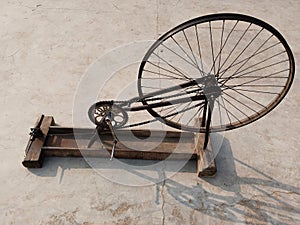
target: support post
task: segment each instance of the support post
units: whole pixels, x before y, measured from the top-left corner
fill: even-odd
[[[197,155],[197,171],[198,177],[210,177],[216,175],[217,171],[217,170],[214,153],[210,139],[210,127],[213,109],[214,105],[214,100],[209,98],[209,102],[207,99],[205,102],[202,118],[197,119],[196,123],[201,124],[201,127],[204,127],[206,132],[205,133],[201,133],[195,134],[195,144]]]
[[[217,168],[213,151],[212,145],[209,137],[208,142],[206,149],[203,148],[204,144],[205,134],[203,133],[198,133],[196,134],[195,135],[195,144],[197,155],[197,176],[200,177],[210,177],[215,176],[217,172]]]
[[[42,150],[42,146],[43,146],[49,131],[50,126],[54,125],[55,124],[54,120],[52,116],[45,116],[41,115],[37,120],[32,130],[37,129],[39,129],[39,135],[35,137],[31,136],[26,147],[24,161],[23,159],[22,163],[25,167],[34,168],[38,168],[42,167],[44,156]]]

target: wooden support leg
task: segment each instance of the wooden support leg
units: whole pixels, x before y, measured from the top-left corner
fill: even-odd
[[[195,151],[197,154],[197,173],[198,177],[211,177],[216,175],[217,171],[217,170],[214,153],[213,150],[210,137],[209,130],[207,130],[207,136],[206,133],[199,133],[195,134]],[[196,119],[195,123],[197,126],[200,122],[202,126],[206,125],[207,121],[204,121],[203,118],[206,118],[206,112],[204,112],[203,116],[205,117]],[[211,115],[209,115],[209,121]]]
[[[22,163],[25,167],[32,168],[38,168],[42,167],[44,156],[42,150],[42,146],[43,146],[49,130],[50,126],[51,126],[55,124],[54,120],[52,116],[40,116],[37,120],[34,126],[35,127],[37,127],[39,123],[40,125],[40,132],[41,132],[39,136],[33,139],[32,140],[32,136],[29,141],[25,150],[25,155],[24,159]]]
[[[197,173],[198,177],[210,177],[215,176],[217,172],[217,168],[213,151],[210,139],[209,140],[206,149],[203,148],[204,141],[205,137],[205,133],[195,134],[195,139],[196,143],[195,144],[197,155]]]

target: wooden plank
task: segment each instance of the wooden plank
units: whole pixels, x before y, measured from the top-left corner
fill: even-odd
[[[187,160],[191,158],[196,160],[197,156],[194,151],[194,135],[191,133],[185,133],[169,131],[168,132],[143,130],[118,130],[117,134],[121,141],[117,145],[115,150],[114,157],[119,158],[123,158],[157,160],[162,160],[168,158],[177,160],[179,159],[183,159]],[[71,128],[54,127],[50,127],[47,139],[42,149],[46,156],[57,156],[63,157],[67,156],[76,157],[109,157],[113,142],[112,134],[106,132],[101,134],[101,143],[96,141],[92,148],[86,148],[94,130],[84,129],[76,129],[77,134],[75,139]],[[151,139],[145,139],[150,136],[151,134]]]
[[[120,149],[115,149],[114,158],[131,159],[155,160],[164,160],[169,157],[170,160],[185,160],[196,159],[198,155],[194,154],[178,153],[173,153],[161,151],[156,152],[148,151],[141,151],[126,149],[118,148]],[[111,150],[103,149],[73,148],[69,148],[63,147],[65,148],[53,147],[42,147],[43,152],[45,156],[66,157],[93,157],[110,158]]]
[[[203,149],[204,139],[205,133],[195,134],[195,145],[198,158],[197,161],[197,171],[198,177],[210,177],[215,176],[217,172],[217,168],[214,155],[213,150],[210,139],[209,140],[208,145],[206,149]]]
[[[193,138],[193,134],[189,132],[168,131],[152,130],[139,129],[127,130],[120,129],[115,131],[118,135],[119,132],[121,135],[128,136],[132,135],[132,134],[138,137],[159,137],[163,136],[173,138]],[[66,127],[54,126],[50,126],[50,128],[48,134],[50,135],[65,134],[63,135],[76,133],[79,134],[90,134],[94,133],[95,129],[91,128],[76,128]],[[110,131],[107,131],[102,133],[104,135],[110,134]]]
[[[28,143],[25,150],[25,155],[24,159],[22,163],[25,167],[32,168],[38,168],[42,167],[43,159],[42,147],[44,143],[48,133],[49,129],[49,127],[55,123],[53,117],[51,116],[40,116],[37,120],[34,126],[35,127],[36,127],[41,119],[42,119],[41,125],[40,128],[42,133],[41,136],[37,137],[33,140],[29,139]]]

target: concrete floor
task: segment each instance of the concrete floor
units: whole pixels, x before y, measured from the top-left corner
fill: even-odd
[[[166,31],[184,21],[204,14],[220,12],[237,12],[251,15],[263,19],[278,29],[287,40],[293,51],[297,65],[300,55],[300,0],[265,0],[255,1],[233,0],[207,0],[149,1],[142,0],[118,1],[90,1],[36,1],[3,0],[0,4],[0,19],[1,23],[0,36],[1,111],[0,126],[1,148],[0,171],[0,224],[82,224],[86,225],[99,224],[300,224],[300,165],[299,160],[300,104],[298,66],[294,83],[289,93],[279,107],[262,119],[246,127],[226,133],[222,147],[217,157],[218,175],[209,179],[200,179],[195,176],[195,163],[188,163],[185,167],[162,182],[167,172],[163,170],[131,169],[125,170],[106,160],[92,164],[83,159],[59,158],[46,159],[43,168],[28,170],[21,165],[29,130],[39,114],[53,115],[57,123],[66,126],[73,126],[73,105],[79,83],[81,78],[91,63],[106,52],[117,47],[128,43],[155,39]],[[105,94],[109,95],[116,87],[108,83]]]

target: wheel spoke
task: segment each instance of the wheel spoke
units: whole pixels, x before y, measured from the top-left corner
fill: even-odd
[[[235,90],[237,90],[246,92],[259,93],[267,94],[280,95],[276,92],[263,91],[253,90],[249,90],[245,89],[235,88]]]
[[[156,67],[160,70],[163,70],[177,76],[179,76],[179,78],[177,77],[174,78],[186,80],[190,80],[190,78],[186,78],[186,76],[184,74],[180,73],[176,73],[173,71],[169,70],[165,68],[160,65],[157,65],[149,61],[146,62]],[[157,74],[160,75],[162,74]],[[145,69],[144,70],[145,72]]]
[[[245,51],[253,42],[259,35],[264,29],[265,28],[261,28],[261,30],[256,34],[254,38],[252,38],[252,39],[240,53],[233,61],[228,68],[224,71],[222,75],[224,75],[228,70],[237,60]],[[249,59],[247,60],[236,70],[234,74],[238,72],[240,68],[242,68],[249,60]]]
[[[253,102],[262,107],[266,109],[267,107],[255,100],[249,97],[233,88],[229,87],[230,89],[234,91],[240,95]],[[233,98],[232,95],[231,97]]]
[[[221,53],[224,48],[226,45],[226,44],[234,30],[235,30],[236,27],[239,22],[240,21],[236,21],[236,23],[234,25],[231,29],[225,40],[223,46],[222,44],[221,49],[220,51],[216,57],[216,58],[220,55],[221,57]],[[214,75],[218,75],[219,77],[219,70],[220,70],[222,66],[220,64],[218,67],[218,73]],[[224,27],[222,27],[222,34],[223,36],[223,31]],[[213,68],[214,67],[211,67],[210,72],[211,74],[211,72]],[[225,25],[225,21],[223,21],[223,25]],[[226,61],[228,59],[224,60]],[[225,63],[227,62],[223,62]]]
[[[221,82],[222,86],[231,87],[236,87],[245,86],[245,84],[247,84],[260,80],[268,78],[274,78],[273,75],[276,75],[281,73],[284,72],[288,71],[290,69],[283,69],[285,70],[278,71],[265,76],[257,77],[255,79],[248,81],[245,82],[240,84],[234,85],[223,85],[227,82]],[[234,79],[239,78],[245,78],[244,76],[240,76],[238,77],[234,77]],[[275,85],[276,88],[276,86],[278,87],[282,87],[282,85]],[[261,85],[265,86],[270,86],[268,85],[264,83],[264,84]],[[256,86],[258,85],[253,85]],[[259,86],[261,86],[260,84]],[[274,86],[273,84],[272,86]]]
[[[250,23],[239,39],[232,49],[229,54],[226,58],[224,62],[222,64],[220,68],[221,70],[225,64],[231,56],[234,51],[239,44],[240,42],[243,38],[249,29],[252,24],[253,23]]]
[[[194,101],[190,101],[190,103],[189,101],[183,109],[185,109],[189,107],[193,102]],[[179,119],[178,117],[177,122],[179,122],[182,118],[184,114],[183,112],[180,117],[179,115]]]
[[[149,70],[144,69],[146,70],[143,71],[148,72],[154,74],[158,74],[156,75],[167,77],[165,78],[161,78],[159,77],[155,79],[167,79],[171,80],[174,79],[183,80],[187,80],[184,78],[180,78],[173,76],[161,73],[162,72],[157,72]],[[152,78],[142,78],[145,79],[154,79]]]
[[[196,69],[197,67],[196,61],[195,63],[193,60],[183,48],[179,43],[178,45],[178,43],[174,38],[173,36],[171,37],[172,39],[181,50],[189,59],[192,63],[192,64]]]
[[[222,106],[220,102],[218,97],[216,100],[217,102],[220,106],[221,107],[224,109],[225,109],[226,114],[229,121],[230,126],[232,124],[231,119],[229,115],[229,113],[225,105],[224,99],[222,96],[223,104]]]
[[[216,74],[214,74],[218,77],[219,77],[219,73],[221,68],[220,69],[221,65],[221,60],[222,56],[221,58],[222,54],[220,53],[222,53],[223,45],[223,40],[224,30],[225,24],[225,20],[221,21],[223,22],[222,25],[222,30],[220,42],[220,49],[218,54],[217,57],[219,56],[218,70]]]
[[[195,65],[195,63],[190,61],[183,57],[173,50],[169,48],[169,47],[164,44],[161,45],[164,47],[175,55],[178,56],[178,57],[186,62],[197,69],[201,72],[204,73],[202,69],[201,71],[198,65]]]
[[[241,122],[238,117],[236,117],[233,113],[226,109],[228,108],[225,107],[225,103],[224,102],[224,107],[221,103],[220,105],[226,112],[228,116],[229,119],[229,114],[233,117],[238,121],[241,123]],[[223,97],[224,101],[226,98]],[[231,125],[231,122],[230,123]]]
[[[192,120],[196,118],[199,118],[199,114],[200,115],[202,111],[204,106],[202,105],[200,106],[199,107],[193,115],[188,121],[186,124],[189,125]]]
[[[250,59],[252,59],[256,56],[257,56],[262,53],[266,52],[266,51],[271,49],[281,43],[279,42],[277,43],[260,51],[259,51],[268,41],[269,40],[270,40],[273,35],[271,35],[255,52],[251,55],[248,57],[244,58],[244,59],[237,62],[226,68],[225,70],[219,72],[223,75],[223,73],[224,73],[228,70],[234,67],[235,66],[245,62],[247,63]]]
[[[183,110],[177,111],[173,113],[162,117],[162,118],[166,118],[164,119],[175,116],[181,113],[189,110],[204,104],[204,102],[199,102],[201,103],[196,104],[193,106],[186,108]]]
[[[249,116],[239,108],[235,105],[233,104],[225,98],[223,99],[234,108],[241,113],[246,117],[249,118]]]
[[[165,60],[155,53],[153,51],[153,54],[157,56],[157,57],[163,61],[168,65],[178,72],[185,78],[188,80],[191,80],[191,78],[186,75],[171,64]]]
[[[200,72],[202,72],[202,76],[204,76],[203,62],[202,58],[201,49],[199,38],[198,29],[197,30],[197,25],[193,26],[195,27],[195,31],[197,42],[198,51],[200,59],[201,64],[201,68]]]
[[[254,72],[255,72],[268,68],[281,64],[285,62],[288,62],[288,59],[286,59],[275,63],[273,63],[269,65],[256,69],[249,72],[244,73],[239,75],[238,77],[243,77],[245,75],[250,74]]]
[[[214,73],[215,75],[216,73],[215,66],[216,58],[215,60],[214,55],[213,40],[212,29],[211,25],[211,21],[209,21],[209,25],[210,41],[211,48],[212,60],[212,66]]]
[[[198,70],[199,70],[200,74],[203,73],[204,73],[202,69],[202,72],[199,66],[196,58],[192,49],[189,41],[187,37],[185,32],[184,31],[183,29],[183,33],[186,41],[188,45],[194,59]]]

